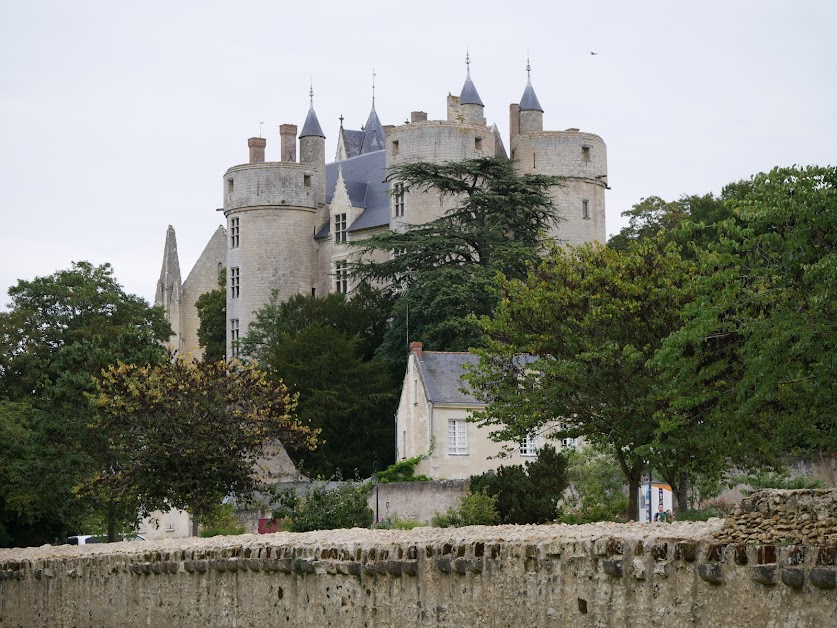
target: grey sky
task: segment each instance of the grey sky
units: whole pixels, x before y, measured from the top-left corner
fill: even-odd
[[[376,108],[383,124],[401,124],[413,110],[427,111],[431,119],[444,118],[446,93],[458,94],[465,78],[464,51],[470,49],[472,78],[486,106],[486,119],[499,124],[508,147],[508,104],[519,100],[525,86],[527,50],[546,129],[577,127],[601,135],[608,147],[610,193],[606,197],[609,234],[621,228],[620,213],[647,195],[674,199],[683,194],[719,192],[723,185],[777,165],[837,163],[837,83],[835,79],[837,3],[829,1],[590,2],[438,2],[156,2],[4,0],[0,25],[0,209],[7,231],[0,268],[1,306],[7,304],[6,290],[19,279],[49,274],[77,260],[114,264],[116,277],[130,291],[153,301],[167,225],[175,226],[184,277],[223,217],[216,209],[222,202],[222,175],[228,167],[247,161],[246,138],[262,133],[268,139],[267,160],[278,160],[278,124],[302,124],[307,113],[309,81],[313,76],[316,112],[327,136],[327,159],[333,158],[340,114],[347,128],[360,129],[370,110],[372,67],[376,73]]]

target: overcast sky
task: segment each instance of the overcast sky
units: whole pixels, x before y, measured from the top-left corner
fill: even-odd
[[[286,2],[2,0],[0,27],[0,209],[7,230],[0,267],[1,307],[10,284],[68,267],[72,261],[110,262],[124,288],[153,302],[168,224],[176,228],[183,278],[222,221],[222,176],[228,167],[247,161],[247,137],[268,137],[267,160],[279,160],[278,124],[302,124],[308,109],[309,80],[313,79],[315,109],[327,137],[326,159],[333,160],[340,114],[347,128],[360,129],[370,110],[372,70],[376,73],[376,108],[383,124],[401,124],[413,110],[425,110],[431,119],[445,118],[445,95],[460,92],[465,76],[466,47],[470,52],[472,78],[484,102],[487,121],[498,123],[508,148],[508,105],[519,100],[526,83],[526,55],[531,56],[532,82],[544,111],[545,130],[576,128],[601,135],[607,145],[610,190],[606,197],[608,234],[624,225],[620,213],[648,195],[673,200],[684,194],[720,192],[721,186],[778,165],[837,163],[837,2],[832,0],[657,2],[465,1],[382,2]]]

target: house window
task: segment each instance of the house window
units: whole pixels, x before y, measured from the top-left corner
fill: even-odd
[[[459,419],[455,419],[448,422],[448,455],[468,455],[467,432],[467,421]]]
[[[231,357],[237,357],[239,354],[239,346],[240,334],[239,319],[230,319],[230,349]]]
[[[238,248],[240,241],[240,228],[239,217],[235,217],[230,219],[230,248]]]
[[[588,146],[583,146],[582,149],[582,161],[585,162],[590,162],[591,158],[590,157],[590,147]]]
[[[395,140],[396,141],[392,141],[392,156],[395,157],[398,155],[399,149],[399,141]]]
[[[231,267],[230,270],[230,295],[232,299],[239,298],[240,294],[240,271],[239,267]]]
[[[584,219],[588,219],[590,218],[589,211],[589,201],[587,200],[582,200],[582,218]]]
[[[536,433],[529,433],[520,444],[519,451],[521,456],[537,456],[538,446]]]
[[[342,243],[346,242],[347,236],[347,215],[344,213],[335,215],[334,224],[334,241],[337,243]]]
[[[337,293],[343,294],[347,294],[348,290],[348,266],[346,261],[337,261],[335,264],[335,288]]]
[[[561,440],[562,448],[573,449],[577,446],[576,445],[575,438],[565,438]]]
[[[394,187],[394,216],[399,217],[404,216],[404,187],[403,183],[396,183]]]

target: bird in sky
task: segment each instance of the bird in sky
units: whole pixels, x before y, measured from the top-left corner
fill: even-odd
[[[592,52],[591,50],[590,55],[597,55],[600,53],[594,52]]]

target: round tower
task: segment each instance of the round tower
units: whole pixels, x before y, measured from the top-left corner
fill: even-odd
[[[522,174],[558,175],[564,178],[564,185],[552,189],[551,194],[562,221],[552,230],[551,235],[561,243],[575,245],[593,241],[606,242],[605,211],[605,191],[607,187],[607,148],[601,137],[572,128],[565,131],[543,131],[543,111],[529,79],[519,105],[511,105],[511,134],[510,147],[516,170]],[[531,70],[527,61],[527,74]]]
[[[460,110],[465,123],[485,126],[484,109],[484,105],[470,76],[470,59],[469,54],[466,54],[466,79],[460,95]]]
[[[255,312],[269,302],[273,290],[278,290],[282,301],[296,294],[309,294],[316,281],[316,257],[312,237],[317,221],[319,199],[325,196],[320,191],[324,177],[314,163],[264,162],[261,151],[257,150],[250,163],[231,167],[224,175],[224,214],[227,220],[227,353],[229,358],[237,354],[235,343],[246,334]],[[316,141],[310,141],[308,145],[309,155],[323,155],[323,147],[317,152]],[[313,140],[323,140],[317,136],[307,136]],[[250,148],[261,143],[250,141]]]

